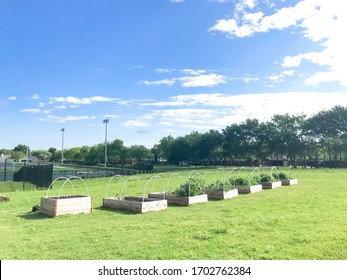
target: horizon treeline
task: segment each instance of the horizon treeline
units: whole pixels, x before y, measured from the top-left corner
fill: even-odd
[[[248,119],[238,124],[231,124],[220,131],[212,129],[206,132],[193,131],[189,134],[175,138],[170,135],[162,138],[153,148],[149,149],[142,144],[125,147],[121,139],[116,139],[107,143],[107,158],[108,166],[125,166],[134,162],[158,162],[164,159],[168,164],[178,164],[183,162],[188,165],[194,164],[205,165],[229,164],[243,161],[252,162],[256,161],[260,163],[271,158],[286,158],[295,164],[299,160],[305,162],[309,161],[318,162],[318,160],[333,161],[339,166],[337,162],[347,162],[347,107],[341,106],[336,106],[328,110],[323,110],[308,118],[305,114],[290,115],[286,114],[281,115],[277,114],[272,117],[270,121],[260,122],[256,119]],[[105,143],[100,143],[93,146],[74,147],[63,151],[64,163],[71,163],[93,165],[103,164],[105,159]],[[41,160],[60,162],[62,157],[62,151],[52,148],[45,150],[30,151],[28,146],[20,144],[12,150],[0,149],[0,154],[11,155],[14,160],[25,158],[29,151],[31,156],[36,156]]]

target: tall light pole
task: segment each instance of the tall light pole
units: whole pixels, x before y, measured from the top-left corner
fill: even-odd
[[[108,118],[107,120],[106,118],[105,120],[103,120],[104,125],[105,123],[105,154],[104,158],[105,158],[104,166],[107,167],[107,125],[109,122]]]
[[[62,135],[62,145],[61,160],[61,164],[63,164],[64,158],[63,151],[64,153],[64,133],[65,129],[63,128],[61,129]]]

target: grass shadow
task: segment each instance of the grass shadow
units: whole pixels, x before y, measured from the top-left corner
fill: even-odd
[[[28,213],[21,214],[16,217],[18,217],[28,220],[38,220],[50,218],[51,217],[49,217],[38,212],[26,212]]]
[[[103,211],[119,213],[119,214],[130,215],[134,215],[139,214],[141,213],[137,213],[130,211],[132,210],[120,209],[113,208],[102,206],[101,206],[94,208],[94,209]]]

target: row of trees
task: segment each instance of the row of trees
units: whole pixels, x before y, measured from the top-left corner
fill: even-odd
[[[260,162],[270,158],[276,158],[285,157],[294,164],[300,159],[305,163],[309,160],[318,164],[319,160],[329,161],[333,166],[347,160],[347,107],[337,106],[329,110],[324,110],[309,118],[304,115],[274,115],[269,122],[260,122],[256,119],[248,119],[240,124],[232,124],[221,131],[211,130],[205,133],[193,132],[186,136],[175,138],[169,136],[162,139],[153,149],[157,157],[164,157],[171,163],[176,164],[180,162],[197,163],[203,162],[209,164],[219,161],[237,162],[244,161],[252,162],[256,161]]]
[[[126,147],[121,140],[117,139],[108,143],[108,164],[115,166],[130,164],[134,162],[141,162],[145,160],[157,161],[164,159],[171,164],[178,164],[183,162],[187,164],[212,164],[238,162],[244,161],[260,163],[266,159],[284,157],[294,163],[298,160],[317,162],[321,160],[338,163],[347,162],[347,107],[337,106],[329,110],[324,110],[309,118],[304,115],[274,115],[269,122],[260,122],[256,119],[248,119],[239,124],[231,124],[221,131],[211,130],[205,133],[194,131],[187,135],[175,138],[171,136],[164,137],[151,150],[142,145],[137,145]],[[96,165],[104,163],[104,143],[93,146],[74,147],[63,151],[65,162]],[[61,161],[61,151],[51,148],[47,151],[32,151],[31,155],[36,156],[42,160],[49,160],[57,162]],[[26,154],[29,148],[24,145],[18,145],[12,152]],[[0,153],[8,154],[6,150],[0,150]]]

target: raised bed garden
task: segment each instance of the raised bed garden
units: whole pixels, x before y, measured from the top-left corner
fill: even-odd
[[[169,195],[165,193],[149,193],[148,196],[150,198],[161,199],[165,198],[167,200],[168,204],[174,204],[178,205],[187,206],[194,204],[208,202],[208,198],[207,194],[196,195],[192,196],[185,196]]]
[[[189,178],[186,182],[182,183],[173,193],[164,192],[154,193],[149,193],[148,196],[150,198],[163,198],[167,200],[169,204],[174,204],[178,205],[187,206],[194,204],[208,202],[208,196],[204,192],[202,188],[202,184],[200,180],[193,178]]]
[[[163,199],[156,199],[146,198],[131,196],[126,196],[123,198],[114,197],[108,198],[104,198],[103,201],[103,206],[106,207],[117,209],[129,210],[136,213],[143,213],[148,212],[159,211],[167,209],[167,200]]]
[[[88,195],[88,189],[86,184],[84,180],[77,176],[73,176],[69,178],[64,177],[60,177],[54,180],[48,189],[45,197],[41,197],[41,203],[39,208],[39,212],[45,215],[49,216],[54,217],[67,214],[71,214],[92,213],[92,197]],[[75,194],[75,188],[72,180],[77,180],[83,182],[87,192],[87,195],[83,195]],[[47,196],[52,187],[54,183],[59,180],[65,180],[60,189],[59,195],[55,196]],[[64,195],[61,194],[63,188],[68,181],[73,189],[74,194]]]
[[[88,213],[92,213],[92,200],[91,196],[77,195],[65,195],[63,196],[55,196],[41,197],[40,213],[49,216],[54,217],[67,214],[75,214]]]
[[[271,174],[261,174],[260,177],[260,182],[262,186],[263,189],[272,189],[277,188],[282,186],[281,180],[279,180],[277,175],[273,174],[272,173],[273,168],[272,170],[271,168]]]
[[[231,179],[233,183],[235,189],[237,189],[239,194],[247,194],[254,193],[258,192],[262,190],[262,185],[254,178],[248,178],[244,176],[238,176],[240,177],[233,178]]]
[[[272,189],[277,188],[282,186],[282,182],[280,181],[275,181],[273,182],[261,182],[262,188],[265,189]]]
[[[288,186],[298,184],[298,179],[282,179],[281,181],[283,186]]]
[[[238,189],[235,189],[233,185],[229,181],[221,180],[217,180],[208,184],[205,190],[206,195],[207,193],[208,199],[212,199],[221,200],[233,198],[237,196],[238,196]]]
[[[163,197],[157,198],[145,198],[144,195],[142,197],[134,196],[122,196],[123,192],[127,190],[127,184],[132,181],[139,184],[140,180],[137,176],[132,176],[125,180],[120,176],[116,175],[111,178],[107,186],[106,196],[103,200],[103,207],[105,207],[124,210],[128,210],[132,212],[139,213],[144,213],[148,212],[159,211],[167,209],[167,200],[162,198]],[[121,179],[122,183],[122,188],[120,196],[111,197],[107,197],[107,193],[110,183],[115,179]],[[144,188],[143,194],[144,194],[149,183],[153,180],[159,178],[159,176],[154,176],[148,180]]]
[[[237,196],[238,196],[238,189],[233,189],[228,191],[214,190],[205,190],[206,195],[207,194],[209,199],[212,199],[221,200],[233,198]]]
[[[262,190],[262,185],[258,184],[259,185],[251,185],[247,186],[241,185],[235,185],[235,189],[237,189],[239,194],[247,194],[254,193],[258,192]]]
[[[291,165],[289,168],[289,173],[281,172],[276,175],[277,176],[279,180],[281,180],[283,186],[288,186],[298,184],[298,179],[294,178],[292,178],[291,173],[292,172],[290,172],[293,167]]]

